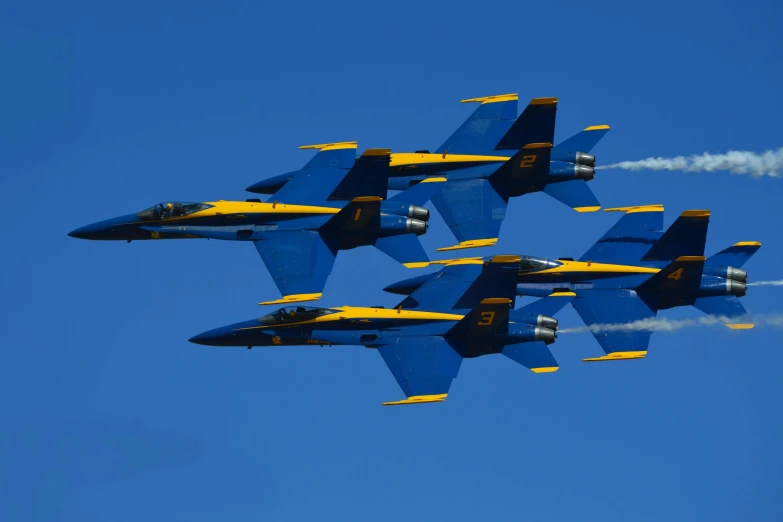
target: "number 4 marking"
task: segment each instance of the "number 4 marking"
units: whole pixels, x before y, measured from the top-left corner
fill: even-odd
[[[666,277],[669,279],[678,280],[682,277],[683,268],[679,268]]]

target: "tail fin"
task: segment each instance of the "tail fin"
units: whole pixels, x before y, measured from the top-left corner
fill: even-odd
[[[498,168],[490,177],[490,180],[498,180],[511,177],[516,178],[532,178],[542,176],[549,174],[552,142],[542,142],[540,143],[530,143],[526,145]]]
[[[559,370],[559,365],[544,341],[535,341],[537,342],[516,343],[505,346],[501,353],[516,362],[526,367],[535,373],[549,373]]]
[[[731,295],[727,296],[716,296],[696,299],[693,306],[705,313],[712,316],[718,316],[726,319],[726,326],[732,329],[749,329],[755,326],[747,312],[736,296]]]
[[[495,147],[495,150],[522,150],[527,144],[538,143],[552,143],[554,139],[555,124],[558,98],[534,98],[528,105]]]
[[[509,313],[513,300],[503,297],[501,298],[485,298],[447,332],[445,337],[462,341],[466,338],[474,338],[480,336],[488,336],[508,333]]]
[[[420,206],[426,204],[436,192],[442,188],[442,183],[446,182],[447,178],[437,177],[425,179],[413,186],[397,194],[388,201],[398,202],[404,205],[415,205]]]
[[[741,268],[756,252],[761,247],[761,243],[756,241],[738,242],[726,249],[708,258],[705,264],[711,267],[726,268],[730,267],[737,268]]]
[[[349,142],[341,142],[300,146],[299,149],[315,149],[319,151],[305,166],[305,168],[327,168],[350,169],[355,163],[356,157],[357,141],[351,141]]]
[[[492,151],[496,144],[512,125],[517,115],[517,103],[518,97],[515,93],[462,100],[462,103],[479,102],[479,106],[473,113],[435,152],[439,154],[448,152],[454,154],[477,154]]]
[[[582,131],[560,143],[553,148],[552,155],[553,161],[564,161],[573,163],[575,161],[577,152],[587,153],[591,151],[610,129],[609,125],[597,125],[587,127]]]
[[[379,238],[375,241],[374,246],[390,257],[410,268],[414,268],[420,266],[428,262],[428,257],[421,244],[417,236],[413,234],[404,234]]]
[[[327,200],[332,201],[336,200],[349,201],[359,197],[377,197],[386,199],[389,174],[390,154],[390,149],[367,149],[355,162],[353,166],[345,175],[342,180],[332,192]]]
[[[655,311],[685,304],[692,304],[700,286],[705,260],[705,256],[683,256],[676,259],[638,287],[637,294]]]
[[[538,300],[530,304],[510,312],[510,319],[514,322],[524,323],[537,326],[542,326],[557,331],[558,323],[553,317],[567,304],[576,296],[575,292],[554,292],[549,296]]]
[[[710,212],[706,210],[687,210],[670,226],[646,254],[642,261],[668,261],[685,256],[704,256],[704,251],[709,222]]]

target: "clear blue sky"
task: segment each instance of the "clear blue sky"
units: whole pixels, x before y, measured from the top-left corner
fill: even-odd
[[[562,367],[556,374],[536,375],[498,355],[465,362],[445,404],[384,409],[379,403],[402,395],[378,353],[356,347],[224,349],[192,345],[186,339],[200,331],[260,315],[258,301],[279,296],[252,245],[212,241],[101,243],[70,239],[65,233],[89,222],[142,209],[164,199],[202,200],[250,197],[243,188],[262,178],[299,168],[310,156],[297,145],[346,140],[403,151],[437,147],[474,108],[457,102],[464,98],[518,91],[521,99],[558,96],[558,139],[591,124],[609,123],[613,130],[595,150],[599,162],[736,149],[761,151],[781,146],[780,3],[726,2],[558,2],[265,3],[247,2],[5,2],[0,11],[0,186],[6,219],[0,269],[2,343],[0,377],[0,519],[9,521],[506,520],[562,521],[783,520],[783,438],[780,330],[758,328],[744,333],[708,328],[654,335],[647,360],[587,365],[580,358],[603,353],[590,335],[562,336],[552,348]],[[664,203],[667,225],[685,208],[712,209],[709,254],[740,240],[760,240],[765,245],[746,267],[752,280],[782,278],[781,181],[729,175],[606,171],[590,184],[604,206]],[[579,215],[540,193],[512,201],[498,247],[483,252],[578,257],[620,216],[612,214]],[[413,274],[371,248],[340,253],[323,304],[392,305],[398,301],[380,288]],[[780,312],[780,293],[773,288],[752,288],[743,302],[751,312]],[[438,217],[424,241],[428,250],[454,242]],[[562,325],[582,324],[570,307],[560,317]],[[663,312],[669,318],[698,317],[696,309]]]

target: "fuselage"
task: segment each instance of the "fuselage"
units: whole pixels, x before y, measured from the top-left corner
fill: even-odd
[[[466,315],[460,311],[444,312],[345,306],[332,308],[298,307],[283,308],[257,319],[249,320],[208,331],[194,337],[190,341],[199,344],[215,346],[264,346],[317,344],[322,345],[358,345],[373,348],[392,343],[398,338],[408,336],[445,336]],[[504,344],[538,340],[548,333],[532,324],[512,324],[511,328],[499,335],[473,340],[478,344]],[[550,340],[554,340],[553,332]]]

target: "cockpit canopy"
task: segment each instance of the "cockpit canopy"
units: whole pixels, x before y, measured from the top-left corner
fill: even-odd
[[[338,312],[338,310],[323,308],[300,306],[294,307],[284,307],[271,314],[259,318],[258,322],[264,325],[274,325],[298,323],[314,319],[321,316],[333,314]]]
[[[526,272],[539,271],[557,267],[562,265],[562,263],[555,261],[549,259],[529,256],[521,256],[520,268],[520,272]]]
[[[212,207],[213,206],[205,203],[173,202],[163,202],[137,213],[136,217],[143,221],[153,221],[177,217],[186,216]]]

